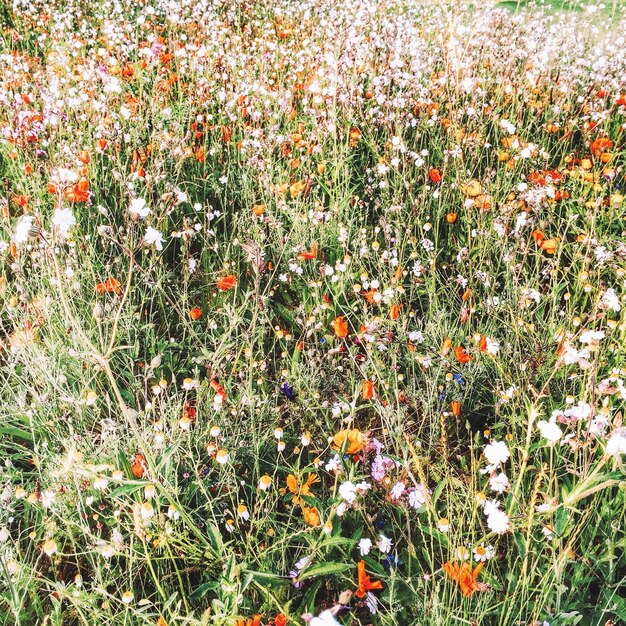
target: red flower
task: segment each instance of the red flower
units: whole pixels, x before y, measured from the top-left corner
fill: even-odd
[[[237,277],[231,274],[223,277],[219,278],[216,284],[220,291],[226,291],[234,288],[237,284]]]

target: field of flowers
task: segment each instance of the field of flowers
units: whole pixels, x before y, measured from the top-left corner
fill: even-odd
[[[0,5],[0,624],[23,626],[275,626],[422,625],[609,626],[626,623],[626,191],[626,23],[622,3],[379,0],[8,0]]]

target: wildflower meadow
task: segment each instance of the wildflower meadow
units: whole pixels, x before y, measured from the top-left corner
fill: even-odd
[[[0,0],[0,625],[32,626],[617,626],[626,622],[626,5],[620,0],[519,2],[440,0]]]

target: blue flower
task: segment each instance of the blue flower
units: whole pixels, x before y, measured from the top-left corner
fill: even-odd
[[[389,554],[391,555],[386,555],[385,560],[384,558],[383,565],[388,569],[400,567],[399,566],[401,563],[400,559],[397,556]]]
[[[296,396],[293,386],[289,385],[289,383],[285,382],[280,386],[280,393],[285,396],[288,400],[292,401],[295,400]]]

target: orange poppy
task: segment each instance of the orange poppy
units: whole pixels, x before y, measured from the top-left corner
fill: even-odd
[[[274,622],[275,626],[286,626],[287,622],[287,620],[284,614],[280,613],[274,618]]]
[[[348,326],[343,317],[344,316],[339,316],[331,322],[331,326],[336,336],[340,338],[344,338],[348,336]]]
[[[480,351],[486,351],[487,349],[487,339],[485,335],[481,335],[479,342],[479,346],[478,346]]]
[[[202,310],[200,307],[196,306],[189,311],[189,315],[193,321],[199,319],[202,315]]]
[[[451,410],[452,414],[456,417],[460,416],[461,410],[461,403],[458,401],[452,401],[451,404]]]
[[[451,579],[458,583],[464,596],[467,597],[471,596],[474,591],[481,591],[485,589],[485,585],[477,582],[477,577],[482,568],[484,563],[479,563],[472,572],[470,563],[465,562],[459,565],[450,561],[443,565],[443,569]]]
[[[306,251],[298,254],[296,258],[298,261],[309,260],[315,259],[317,257],[318,247],[317,243],[314,243],[310,251]]]
[[[98,283],[95,287],[97,294],[110,293],[114,293],[119,295],[121,291],[121,283],[116,279],[111,277],[102,283]]]
[[[368,591],[375,590],[379,590],[383,588],[382,581],[372,581],[369,575],[366,574],[364,559],[357,563],[357,581],[358,587],[355,593],[357,597],[361,598],[365,597]]]
[[[395,320],[399,317],[400,311],[400,306],[402,305],[392,304],[390,308],[389,315],[390,319]]]
[[[223,277],[219,278],[216,284],[218,289],[221,291],[226,291],[234,288],[237,284],[237,277],[231,274]]]
[[[472,361],[474,357],[467,353],[463,347],[459,346],[454,348],[455,357],[459,363],[464,364]]]
[[[362,390],[361,397],[365,400],[369,400],[373,398],[374,392],[374,386],[372,380],[365,379],[362,383]]]

